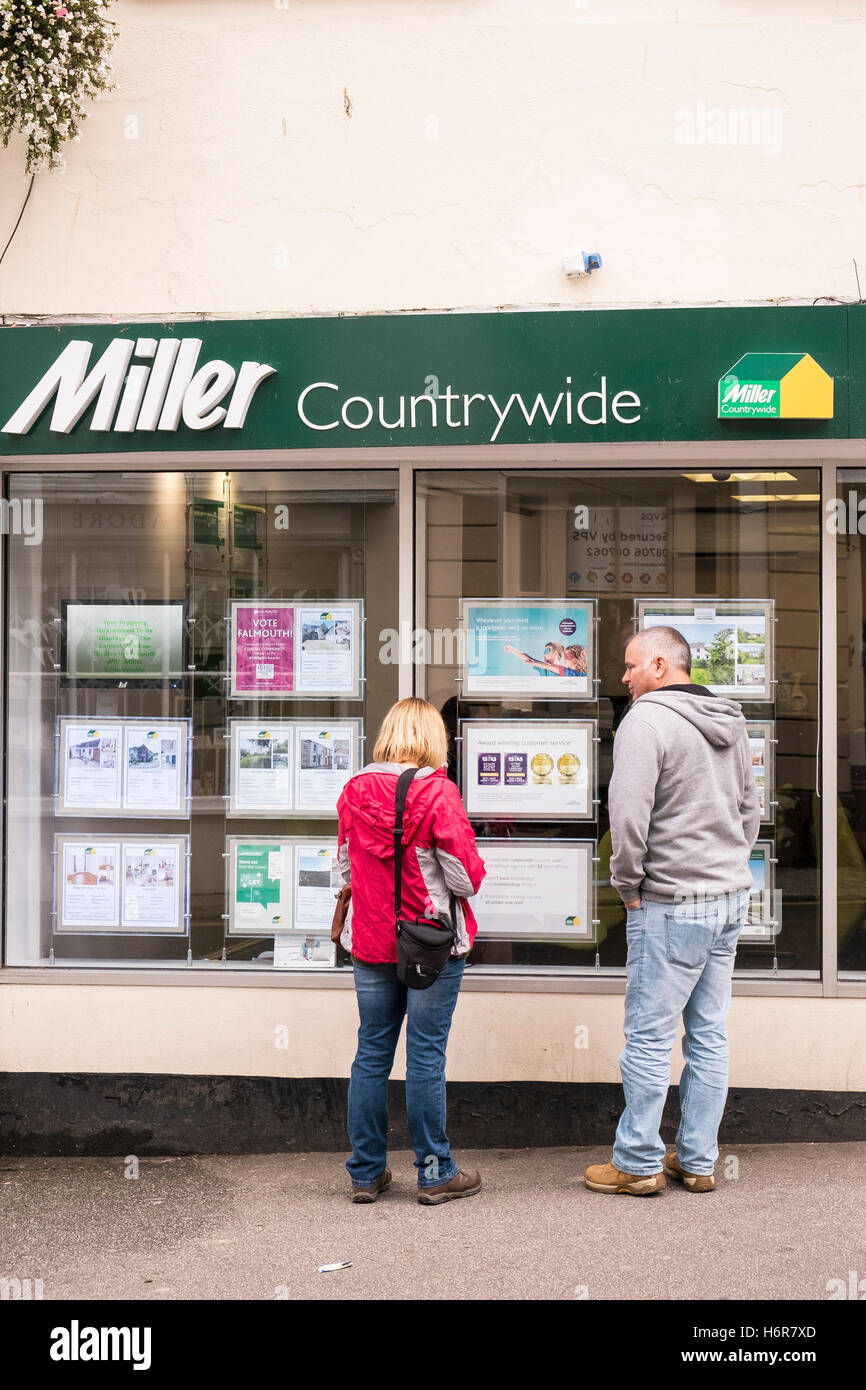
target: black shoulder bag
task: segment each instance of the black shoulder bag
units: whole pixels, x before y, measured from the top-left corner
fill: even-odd
[[[395,809],[394,850],[395,912],[398,981],[410,988],[425,989],[432,985],[446,965],[456,938],[454,923],[448,918],[430,917],[410,919],[402,917],[402,838],[404,810],[409,786],[418,769],[410,768],[400,774],[397,785]]]

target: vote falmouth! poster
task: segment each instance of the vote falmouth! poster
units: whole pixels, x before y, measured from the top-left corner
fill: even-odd
[[[313,696],[361,699],[361,635],[364,608],[360,600],[343,600],[328,604],[275,599],[233,599],[230,606],[230,697],[240,699],[300,699]]]
[[[294,603],[271,599],[266,602],[232,602],[232,624],[231,697],[267,696],[278,697],[294,693]]]

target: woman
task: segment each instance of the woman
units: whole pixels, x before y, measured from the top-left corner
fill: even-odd
[[[388,1081],[404,1015],[407,1019],[406,1103],[408,1124],[417,1170],[419,1203],[436,1204],[476,1193],[482,1185],[479,1172],[457,1170],[446,1134],[445,1060],[447,1040],[465,963],[478,927],[465,898],[478,892],[485,872],[457,787],[446,775],[447,735],[441,714],[426,700],[411,698],[395,703],[382,722],[370,763],[348,782],[338,801],[340,868],[352,891],[351,915],[339,939],[352,956],[360,1025],[348,1096],[348,1130],[353,1152],[347,1164],[355,1202],[372,1202],[392,1181],[387,1165]],[[403,822],[402,905],[406,918],[451,914],[449,894],[455,894],[456,939],[448,964],[426,990],[408,989],[397,980],[395,926],[393,837],[397,780],[407,766],[420,769],[409,786]]]

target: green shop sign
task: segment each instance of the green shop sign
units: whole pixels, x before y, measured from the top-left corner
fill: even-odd
[[[719,381],[718,418],[832,419],[833,415],[833,378],[807,353],[780,353],[766,354],[750,353],[743,356]]]
[[[461,445],[513,445],[766,438],[768,419],[777,438],[862,436],[864,406],[847,382],[861,379],[866,365],[866,306],[463,313],[46,326],[5,326],[0,329],[0,453],[13,456],[163,451],[294,450]],[[216,544],[220,521],[199,510],[199,532]]]

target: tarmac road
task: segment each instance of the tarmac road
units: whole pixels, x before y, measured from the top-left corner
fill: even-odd
[[[601,1149],[490,1150],[457,1154],[461,1166],[480,1166],[485,1186],[477,1196],[429,1209],[417,1204],[411,1154],[393,1153],[394,1186],[372,1206],[352,1205],[343,1154],[283,1154],[139,1159],[137,1178],[123,1176],[136,1165],[120,1158],[0,1158],[0,1278],[43,1279],[43,1299],[396,1299],[417,1297],[451,1299],[791,1299],[828,1300],[832,1291],[866,1295],[866,1143],[741,1146],[723,1150],[717,1168],[717,1191],[697,1196],[670,1182],[662,1195],[642,1199],[591,1193],[582,1183],[584,1166],[610,1157]],[[318,1265],[349,1260],[352,1268],[319,1275]]]

